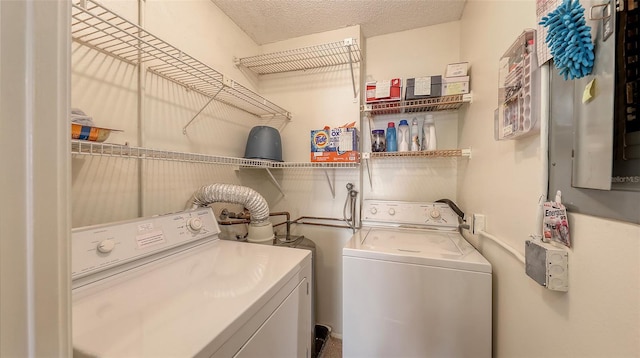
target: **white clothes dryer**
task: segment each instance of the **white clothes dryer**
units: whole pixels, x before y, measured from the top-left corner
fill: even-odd
[[[219,228],[210,207],[184,212],[103,225],[74,229],[72,233],[72,314],[74,356],[93,357],[273,357],[311,357],[313,338],[311,315],[311,253],[306,250],[233,242],[218,239]]]
[[[344,358],[359,357],[439,357],[472,358],[492,357],[492,287],[491,264],[458,233],[458,217],[447,204],[365,200],[362,209],[363,227],[355,233],[343,249],[343,354]]]

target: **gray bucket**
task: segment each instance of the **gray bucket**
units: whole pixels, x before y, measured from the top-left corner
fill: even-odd
[[[280,134],[276,128],[265,126],[257,126],[252,128],[249,134],[246,145],[244,158],[249,159],[262,159],[282,162],[282,147]]]

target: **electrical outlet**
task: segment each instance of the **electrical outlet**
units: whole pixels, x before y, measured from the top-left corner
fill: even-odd
[[[485,215],[481,214],[473,214],[472,230],[472,234],[477,235],[480,231],[484,231],[485,229],[486,224]]]

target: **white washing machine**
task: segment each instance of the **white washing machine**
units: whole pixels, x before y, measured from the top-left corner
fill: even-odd
[[[447,204],[365,200],[362,209],[363,227],[355,233],[343,249],[343,357],[404,357],[471,357],[475,358],[492,357],[492,287],[491,264],[458,233],[458,216]]]
[[[190,211],[105,225],[74,229],[72,233],[72,320],[74,355],[96,357],[309,357],[312,351],[313,335],[311,316],[311,256],[309,251],[280,247],[218,240],[219,229],[211,208]]]

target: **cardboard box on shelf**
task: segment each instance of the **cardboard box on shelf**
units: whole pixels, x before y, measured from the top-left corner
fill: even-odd
[[[470,92],[469,76],[465,76],[461,77],[446,77],[442,79],[442,94],[443,96],[447,95],[451,95],[466,94]]]
[[[333,129],[311,130],[311,162],[359,162],[359,157],[358,147],[359,141],[359,134],[357,128],[331,128]]]
[[[406,87],[405,100],[413,100],[427,98],[437,97],[441,96],[442,86],[442,76],[438,75],[433,76],[428,76],[412,78],[408,78],[406,82]]]
[[[461,63],[456,63],[448,64],[445,72],[445,76],[448,77],[463,77],[468,75],[468,62],[459,62]]]
[[[401,99],[402,91],[402,80],[399,78],[394,78],[394,79],[382,81],[374,81],[366,83],[366,103],[373,103],[387,101],[398,101]]]

